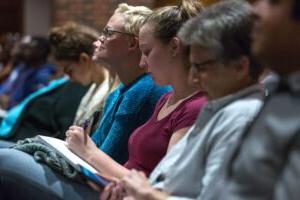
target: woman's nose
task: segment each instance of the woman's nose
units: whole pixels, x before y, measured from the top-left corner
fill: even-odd
[[[140,61],[139,66],[143,69],[147,69],[148,67],[148,66],[145,60],[144,56],[142,56]]]
[[[104,35],[100,35],[100,38],[99,36],[98,41],[101,41],[99,42],[103,43],[105,39],[105,36]]]
[[[100,47],[102,42],[101,42],[99,38],[98,41],[97,39],[94,43],[93,41],[93,46],[96,47]]]

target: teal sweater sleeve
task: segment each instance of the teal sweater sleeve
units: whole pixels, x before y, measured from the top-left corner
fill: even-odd
[[[125,87],[122,85],[117,88],[108,98],[103,113],[102,120],[98,127],[92,135],[93,140],[100,149],[106,153],[116,161],[122,164],[126,162],[128,158],[128,141],[131,134],[134,130],[143,124],[149,119],[153,112],[156,104],[160,97],[167,92],[170,91],[170,87],[160,87],[155,85],[152,79],[149,75],[144,75],[136,80],[136,81],[129,86]]]

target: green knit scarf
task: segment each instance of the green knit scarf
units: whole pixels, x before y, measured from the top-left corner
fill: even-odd
[[[67,161],[58,154],[51,148],[47,146],[40,142],[37,138],[33,137],[34,138],[28,138],[24,140],[19,140],[12,148],[26,153],[32,155],[35,160],[35,161],[44,163],[51,168],[68,178],[73,179],[77,178],[78,172],[71,165],[67,163]]]

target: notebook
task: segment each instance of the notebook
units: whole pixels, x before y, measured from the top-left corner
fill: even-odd
[[[99,185],[103,187],[104,187],[110,182],[107,179],[99,175],[99,174],[95,168],[71,151],[67,146],[66,142],[62,140],[56,138],[45,136],[38,135],[37,138],[44,144],[50,147],[54,150],[61,156],[72,166],[79,172],[83,174],[85,177]]]

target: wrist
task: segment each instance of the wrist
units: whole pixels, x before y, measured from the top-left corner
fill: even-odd
[[[96,153],[97,155],[97,150],[99,149],[94,150],[96,149],[89,148],[88,150],[87,148],[84,154],[84,157],[87,162],[91,164],[93,164],[94,161],[97,156]]]

